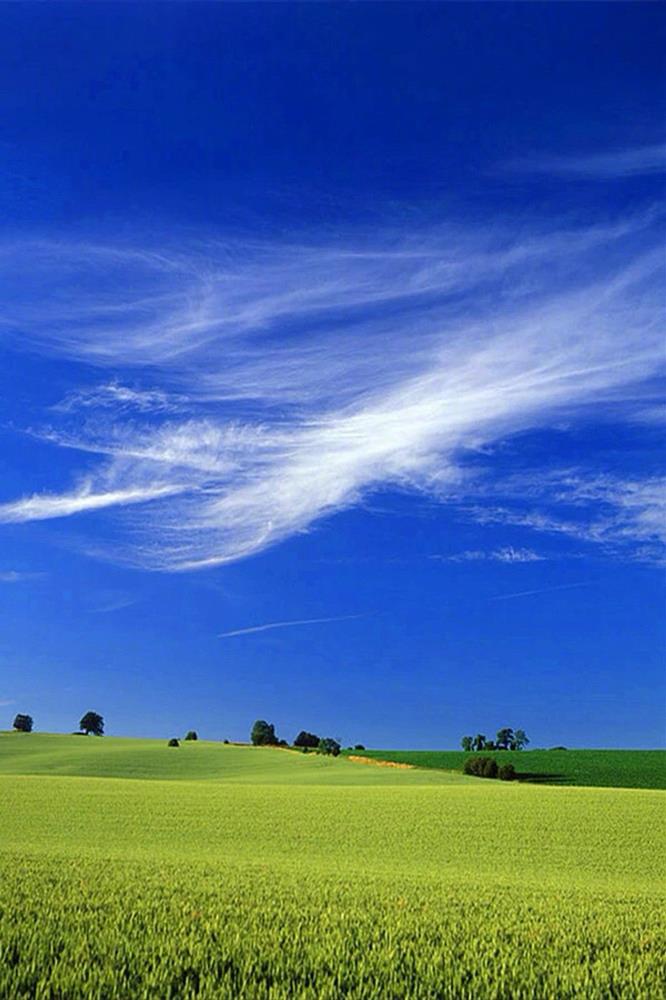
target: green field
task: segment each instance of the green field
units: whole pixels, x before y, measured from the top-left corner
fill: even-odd
[[[522,780],[547,784],[558,784],[599,787],[640,788],[666,789],[666,750],[565,750],[482,751],[482,756],[493,756],[499,763],[511,762]],[[475,755],[461,751],[427,751],[371,750],[359,752],[365,757],[411,764],[420,768],[462,771],[465,760]]]
[[[663,997],[664,796],[660,791],[562,787],[494,782],[428,769],[399,770],[282,751],[197,742],[169,750],[164,742],[0,733],[0,996],[4,998],[263,998],[267,1000],[401,998],[583,998],[647,1000]]]

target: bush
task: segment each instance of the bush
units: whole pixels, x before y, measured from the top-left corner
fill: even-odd
[[[168,741],[168,747],[179,747],[179,740],[175,738],[173,738]]]
[[[198,735],[196,731],[190,730],[192,731],[188,731],[184,738],[186,742],[187,741],[194,741],[198,740]]]
[[[228,739],[224,739],[223,742],[224,745],[229,745],[229,741],[230,742]]]
[[[494,758],[485,758],[481,772],[482,777],[493,779],[498,777],[498,765]]]
[[[80,736],[84,736],[88,735],[84,732],[79,730],[71,733],[71,735]]]
[[[359,743],[355,745],[353,749],[357,751],[363,751],[366,749],[365,746]]]
[[[563,746],[556,746],[549,748],[550,750],[557,751],[563,751],[567,750],[567,747]]]
[[[464,764],[463,770],[465,774],[488,778],[496,778],[498,774],[498,766],[495,760],[489,757],[471,757],[466,760]]]
[[[505,781],[511,781],[516,780],[517,777],[514,765],[510,763],[505,763],[500,766],[498,773],[498,779]]]

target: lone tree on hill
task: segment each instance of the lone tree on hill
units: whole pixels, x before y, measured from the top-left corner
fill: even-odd
[[[30,733],[33,728],[33,720],[31,716],[27,714],[22,714],[20,713],[15,716],[13,723],[13,727],[16,731]]]
[[[298,747],[317,748],[320,741],[320,737],[312,733],[305,731],[301,731],[295,739],[293,745]]]
[[[198,735],[196,731],[191,730],[184,736],[185,741],[194,741],[198,740]]]
[[[100,714],[93,711],[88,711],[81,719],[79,725],[80,729],[87,735],[91,733],[98,736],[104,735],[104,722],[103,718]]]
[[[278,742],[275,732],[274,725],[270,724],[264,720],[257,720],[252,727],[251,738],[253,745],[257,746],[276,745]]]
[[[472,751],[474,742],[473,736],[463,736],[461,740],[461,746],[463,750],[467,752]]]

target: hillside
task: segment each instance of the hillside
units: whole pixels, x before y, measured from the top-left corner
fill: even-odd
[[[534,783],[599,787],[666,789],[666,750],[573,750],[538,750],[483,752],[483,756],[493,756],[500,762],[512,762],[522,780]],[[473,755],[460,751],[429,751],[372,750],[361,752],[370,759],[407,763],[422,769],[438,769],[462,771],[465,759]]]
[[[178,748],[168,748],[167,740],[63,735],[59,734],[0,732],[0,774],[67,776],[177,781],[210,781],[230,783],[253,784],[402,785],[467,783],[472,780],[460,774],[416,769],[385,768],[359,765],[343,757],[335,758],[275,748],[232,745],[201,740],[181,743]]]

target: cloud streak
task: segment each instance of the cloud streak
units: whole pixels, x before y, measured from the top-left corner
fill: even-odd
[[[125,533],[110,557],[141,568],[176,571],[219,565],[258,553],[387,488],[422,492],[442,502],[476,495],[479,487],[461,457],[516,433],[540,429],[565,414],[570,421],[596,407],[612,408],[628,397],[639,402],[662,362],[659,214],[653,210],[630,218],[557,230],[493,225],[482,231],[444,226],[418,232],[351,233],[339,241],[213,243],[160,251],[105,245],[31,243],[0,246],[0,266],[11,287],[0,318],[0,337],[8,347],[70,358],[116,374],[93,389],[75,390],[51,411],[51,424],[30,431],[55,446],[86,453],[94,464],[76,484],[0,503],[0,522],[15,523],[69,516],[114,507]],[[648,532],[650,518],[634,512],[625,516],[626,544],[631,544],[631,525]],[[151,390],[126,389],[138,371]],[[168,408],[175,399],[187,415]],[[625,499],[607,496],[619,508]]]
[[[355,614],[357,615],[352,615],[296,620],[292,620],[268,623],[230,631],[219,634],[217,638],[229,638],[264,632],[270,630],[316,624],[336,622],[358,619],[367,616]]]
[[[582,155],[560,156],[538,156],[512,161],[506,166],[509,170],[524,173],[533,173],[600,181],[654,175],[663,175],[666,171],[666,142],[621,149],[610,152],[596,152]]]

